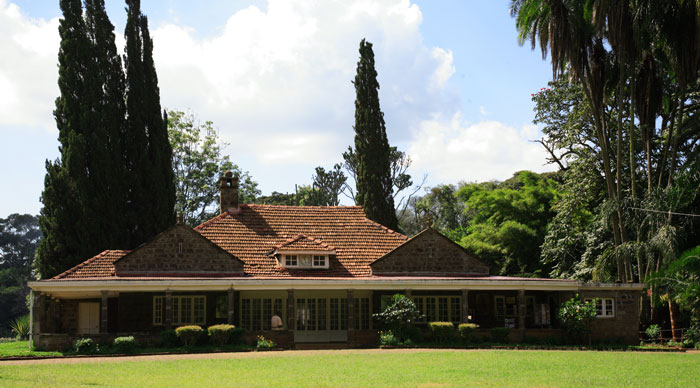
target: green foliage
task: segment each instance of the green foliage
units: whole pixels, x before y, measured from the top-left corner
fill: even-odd
[[[492,341],[498,343],[510,343],[510,328],[502,327],[495,327],[490,329],[490,336]]]
[[[689,311],[693,320],[700,321],[700,245],[682,253],[678,259],[672,261],[668,266],[668,268],[652,276],[649,281],[650,284],[665,290],[681,308]]]
[[[200,326],[194,325],[189,325],[185,326],[181,326],[175,329],[175,332],[178,338],[182,341],[185,346],[192,346],[196,344],[199,338],[202,334],[204,330]]]
[[[229,343],[234,344],[242,344],[244,339],[245,329],[241,327],[234,327],[234,328],[230,333]]]
[[[390,330],[388,331],[380,331],[379,334],[379,345],[382,346],[398,346],[403,342]]]
[[[209,219],[218,214],[219,191],[218,182],[220,175],[226,171],[232,171],[239,179],[239,203],[253,203],[256,197],[261,193],[257,186],[257,182],[253,181],[248,172],[241,171],[239,167],[231,162],[228,155],[222,155],[222,151],[228,144],[221,141],[211,121],[200,123],[195,115],[179,111],[167,111],[168,123],[168,135],[173,154],[172,167],[175,174],[176,196],[175,210],[182,214],[186,223],[191,226],[195,226]]]
[[[655,342],[659,340],[661,332],[661,330],[660,326],[656,324],[653,324],[646,328],[645,332],[649,340]]]
[[[451,342],[455,340],[457,334],[455,331],[453,322],[429,322],[428,326],[432,334],[434,340],[438,343],[443,344]]]
[[[229,343],[232,334],[235,328],[235,326],[227,324],[219,324],[208,327],[208,332],[212,342],[216,345],[220,346]]]
[[[479,327],[479,325],[472,323],[463,323],[458,325],[458,331],[460,336],[466,343],[470,343],[478,341],[476,338],[477,337],[477,330]]]
[[[327,206],[336,206],[340,204],[339,196],[343,191],[348,177],[343,173],[341,164],[335,164],[332,169],[326,170],[322,167],[316,167],[315,172],[312,178],[313,182],[312,186],[316,189],[318,205]]]
[[[93,353],[98,351],[99,349],[96,343],[90,338],[80,338],[75,340],[73,346],[74,350],[78,353]]]
[[[116,350],[120,352],[127,353],[134,351],[136,347],[136,342],[134,336],[126,336],[124,337],[116,337],[113,342],[113,345]]]
[[[412,300],[404,295],[400,294],[395,294],[385,309],[381,312],[373,315],[375,319],[391,331],[400,341],[404,341],[410,338],[411,329],[417,321],[423,317]]]
[[[160,345],[164,347],[175,347],[183,345],[178,335],[177,335],[175,330],[169,329],[171,330],[164,330],[159,333],[160,341]]]
[[[23,340],[28,338],[30,333],[30,317],[29,313],[24,315],[16,318],[10,322],[10,327],[12,332],[18,340]]]
[[[355,137],[354,152],[351,147],[349,154],[356,154],[355,176],[356,186],[355,200],[358,205],[362,206],[368,218],[394,230],[398,229],[398,223],[395,211],[391,175],[390,147],[387,136],[383,114],[380,109],[378,93],[379,86],[374,63],[374,55],[371,44],[363,39],[360,43],[360,59],[357,64],[357,72],[354,83],[356,91],[355,110]]]
[[[267,339],[264,336],[260,335],[257,337],[256,344],[256,348],[259,349],[271,349],[276,347],[277,346],[275,342],[271,340]]]
[[[580,343],[591,333],[592,325],[596,317],[596,300],[586,301],[581,300],[577,294],[575,297],[568,300],[561,305],[558,313],[558,317],[562,325],[572,340]],[[590,336],[588,340],[590,345]]]
[[[32,262],[35,250],[41,235],[37,218],[28,214],[11,214],[6,219],[0,218],[0,328],[6,328],[11,320],[29,312],[25,301],[29,293],[27,282],[33,279],[32,272]]]

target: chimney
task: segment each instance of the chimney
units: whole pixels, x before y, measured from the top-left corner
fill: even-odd
[[[226,171],[220,179],[220,213],[229,212],[233,213],[238,211],[238,177],[234,176],[231,171]]]

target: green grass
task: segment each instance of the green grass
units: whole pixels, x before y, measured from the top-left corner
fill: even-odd
[[[0,357],[13,357],[36,356],[60,356],[63,355],[59,352],[53,352],[39,351],[31,350],[29,346],[29,341],[18,341],[14,342],[8,342],[0,343]]]
[[[0,362],[0,387],[35,387],[40,386],[65,387],[260,387],[543,387],[700,387],[700,354],[611,352],[531,351],[432,351],[351,353],[339,351],[313,353],[275,352],[254,357],[245,357],[228,359],[116,362],[65,364],[50,364],[19,366],[4,366]]]

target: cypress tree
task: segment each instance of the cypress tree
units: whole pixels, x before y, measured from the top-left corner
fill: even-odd
[[[158,86],[152,55],[152,41],[149,34],[147,18],[140,13],[140,0],[127,0],[127,20],[125,32],[126,44],[125,56],[126,76],[126,97],[127,115],[125,141],[125,150],[129,188],[129,208],[127,213],[132,235],[132,246],[142,243],[175,222],[174,208],[175,198],[175,188],[171,162],[172,152],[168,140],[166,123],[161,115]]]
[[[357,72],[354,82],[356,91],[355,110],[355,151],[357,155],[356,186],[356,202],[363,207],[365,213],[369,219],[396,230],[398,226],[394,205],[390,166],[390,147],[388,142],[383,114],[380,109],[378,93],[379,86],[374,63],[374,55],[371,44],[363,39],[360,43],[360,59],[357,64]]]

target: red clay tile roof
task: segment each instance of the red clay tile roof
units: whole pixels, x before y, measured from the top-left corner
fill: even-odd
[[[52,278],[52,280],[63,279],[75,279],[96,278],[112,277],[115,273],[113,262],[130,252],[126,250],[106,250],[66,271]]]
[[[302,234],[298,235],[285,241],[285,242],[274,247],[275,251],[335,251],[334,247],[330,246],[319,239],[314,239]]]
[[[246,274],[254,276],[281,277],[311,276],[316,277],[345,277],[370,276],[370,263],[406,241],[407,237],[366,218],[362,208],[358,206],[339,206],[335,207],[309,206],[241,205],[238,213],[224,213],[196,227],[202,235],[240,259],[245,263],[244,270]],[[329,269],[286,269],[278,266],[275,258],[268,255],[277,247],[301,234],[319,240],[335,249],[336,255],[331,257]]]

